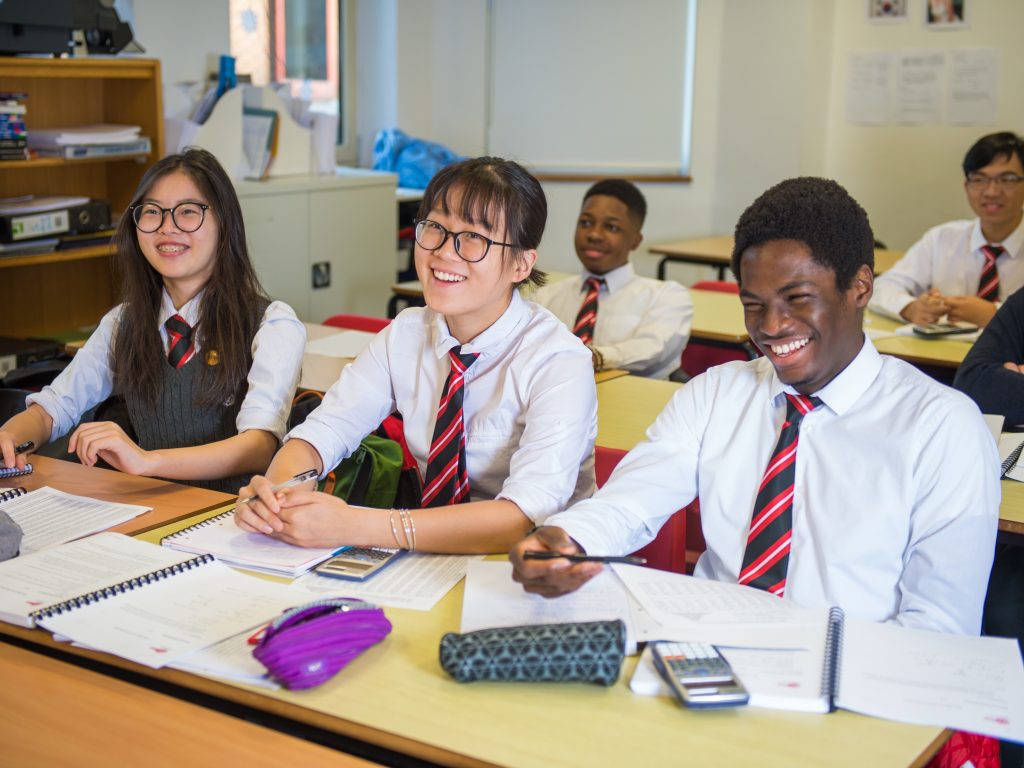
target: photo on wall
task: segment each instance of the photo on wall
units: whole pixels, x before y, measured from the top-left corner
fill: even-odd
[[[967,24],[967,11],[969,4],[969,0],[925,0],[925,24],[927,28],[936,30],[965,28]]]
[[[867,17],[870,22],[877,23],[897,23],[906,21],[908,17],[907,6],[908,0],[867,0]]]

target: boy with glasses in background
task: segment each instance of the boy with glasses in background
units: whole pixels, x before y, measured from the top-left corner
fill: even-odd
[[[991,320],[1000,302],[1024,286],[1024,186],[1024,139],[1010,131],[983,136],[968,151],[963,162],[967,200],[977,219],[950,221],[929,230],[892,269],[879,276],[869,309],[917,324],[932,323],[947,315],[950,321],[964,321],[984,327]]]

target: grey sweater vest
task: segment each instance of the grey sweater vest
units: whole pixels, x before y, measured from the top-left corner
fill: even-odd
[[[212,406],[199,404],[207,371],[206,350],[202,349],[180,369],[175,369],[169,363],[162,366],[162,385],[155,403],[151,404],[141,397],[126,394],[125,403],[140,447],[145,450],[154,450],[197,446],[226,439],[237,434],[236,419],[247,390],[247,381],[243,381],[228,403]],[[251,475],[237,475],[217,480],[187,480],[175,481],[190,485],[235,494],[250,481]],[[257,316],[261,318],[268,304],[261,301]]]

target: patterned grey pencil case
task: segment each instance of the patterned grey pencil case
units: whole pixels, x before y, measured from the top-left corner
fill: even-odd
[[[440,645],[440,662],[443,669],[459,682],[490,681],[535,682],[591,682],[611,686],[618,678],[625,653],[626,628],[621,620],[546,625],[536,625],[480,630],[463,634],[449,633],[443,636]]]

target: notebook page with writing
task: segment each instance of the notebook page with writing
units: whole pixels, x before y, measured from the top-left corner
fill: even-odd
[[[874,716],[905,722],[953,728],[1024,743],[1024,667],[1017,641],[1004,638],[955,635],[908,628],[893,624],[882,624],[846,617],[836,704],[842,708]]]
[[[199,554],[210,554],[228,565],[293,578],[305,572],[343,548],[307,548],[295,546],[262,534],[242,531],[235,523],[232,509],[165,537],[160,541],[163,546],[181,551]]]
[[[105,593],[88,603],[38,617],[39,626],[87,647],[119,656],[153,668],[159,668],[178,658],[272,619],[286,609],[305,602],[308,595],[287,585],[244,574],[210,558],[199,557],[199,565],[178,570],[165,577],[119,593]]]
[[[21,546],[21,554],[26,555],[54,545],[61,544],[116,526],[151,510],[151,507],[110,502],[67,493],[45,486],[3,503],[0,506],[22,529],[24,536]]]
[[[0,620],[26,627],[34,626],[33,612],[78,596],[187,561],[192,556],[168,550],[118,533],[107,532],[0,563]]]

